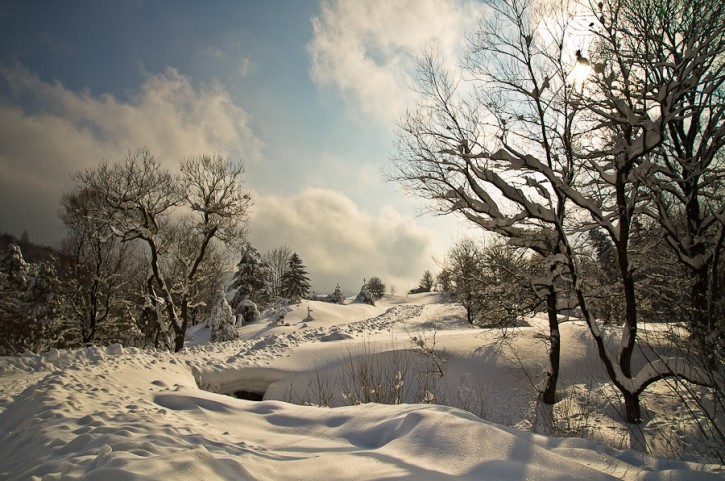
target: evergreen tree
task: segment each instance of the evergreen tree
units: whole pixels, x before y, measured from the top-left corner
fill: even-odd
[[[419,283],[419,292],[429,292],[433,289],[434,283],[434,278],[430,270],[426,270],[423,275]]]
[[[211,342],[218,342],[234,340],[238,338],[238,333],[235,326],[236,320],[231,308],[222,292],[218,301],[212,312],[210,323],[211,325]]]
[[[61,321],[64,317],[61,283],[51,262],[25,263],[21,249],[17,244],[11,244],[0,260],[0,333],[0,355],[15,355],[29,349],[35,352],[40,352],[54,346],[63,345]]]
[[[298,300],[307,296],[310,289],[310,282],[305,267],[297,254],[294,252],[289,261],[287,270],[282,279],[282,292],[283,296],[291,300]]]
[[[25,261],[21,249],[17,244],[13,243],[9,247],[1,259],[0,257],[0,272],[6,276],[8,281],[12,282],[18,289],[26,289],[29,271],[29,266]]]
[[[271,300],[270,273],[269,265],[263,260],[257,250],[248,243],[247,243],[242,252],[241,258],[237,266],[237,271],[233,278],[230,288],[236,292],[231,305],[236,313],[242,307],[242,301],[247,300],[251,301],[261,308],[268,306]]]

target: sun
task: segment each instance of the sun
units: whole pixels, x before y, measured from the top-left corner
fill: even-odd
[[[588,59],[581,54],[581,50],[577,50],[576,53],[577,60],[570,77],[574,84],[582,85],[586,80],[589,76],[592,70],[591,65]]]

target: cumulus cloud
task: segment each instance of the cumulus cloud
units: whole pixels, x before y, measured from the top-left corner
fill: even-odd
[[[314,288],[319,293],[331,292],[338,282],[344,290],[352,292],[359,288],[364,278],[377,274],[388,286],[395,285],[399,293],[414,286],[425,269],[430,268],[434,245],[432,232],[403,216],[391,207],[385,207],[373,216],[364,212],[342,193],[322,188],[309,188],[294,196],[254,195],[255,204],[250,222],[251,243],[262,253],[285,244],[298,253],[308,269]]]
[[[323,0],[319,15],[312,19],[313,37],[308,46],[311,62],[310,72],[313,80],[320,86],[332,86],[351,99],[355,108],[386,122],[395,121],[409,103],[411,86],[416,65],[416,56],[433,43],[443,56],[455,59],[462,53],[466,33],[477,24],[480,10],[473,2],[466,0],[406,0],[382,2],[375,0]]]
[[[59,238],[59,224],[55,215],[61,194],[70,187],[70,174],[105,159],[120,160],[129,148],[146,146],[171,166],[186,156],[207,152],[219,152],[247,162],[259,159],[262,145],[252,131],[248,114],[234,103],[227,91],[220,85],[193,87],[189,79],[172,68],[158,75],[149,75],[137,92],[125,101],[109,94],[95,96],[87,91],[71,91],[58,82],[46,82],[21,67],[0,69],[0,75],[9,87],[15,104],[7,101],[0,104],[0,216],[4,221],[0,228],[15,234],[27,228],[34,240],[51,243]]]

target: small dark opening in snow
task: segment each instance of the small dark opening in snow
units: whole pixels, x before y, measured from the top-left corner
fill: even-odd
[[[254,401],[262,401],[265,393],[259,393],[251,391],[240,390],[233,392],[233,396],[239,399]]]

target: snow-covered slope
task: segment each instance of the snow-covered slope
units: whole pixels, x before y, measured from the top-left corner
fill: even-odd
[[[496,412],[520,411],[528,406],[526,384],[514,376],[516,366],[535,371],[543,358],[533,329],[511,333],[505,344],[491,332],[469,329],[456,318],[454,308],[427,294],[375,306],[335,306],[310,303],[314,321],[305,321],[308,304],[301,304],[287,317],[288,326],[252,325],[242,328],[243,339],[231,343],[199,344],[177,355],[115,346],[0,359],[0,479],[21,480],[323,480],[398,479],[425,480],[579,479],[596,480],[723,479],[722,467],[655,458],[630,450],[619,451],[582,439],[544,437],[485,421],[461,409],[425,404],[366,404],[334,408],[289,404],[280,400],[248,401],[200,389],[265,393],[266,399],[300,395],[313,384],[314,372],[328,373],[334,380],[344,375],[346,362],[364,355],[381,358],[390,366],[402,351],[420,357],[420,346],[410,339],[422,339],[441,353],[446,368],[441,393],[450,395],[474,378],[481,383]],[[565,340],[572,346],[563,366],[573,386],[591,374],[586,367],[592,354],[576,323],[565,324]]]

